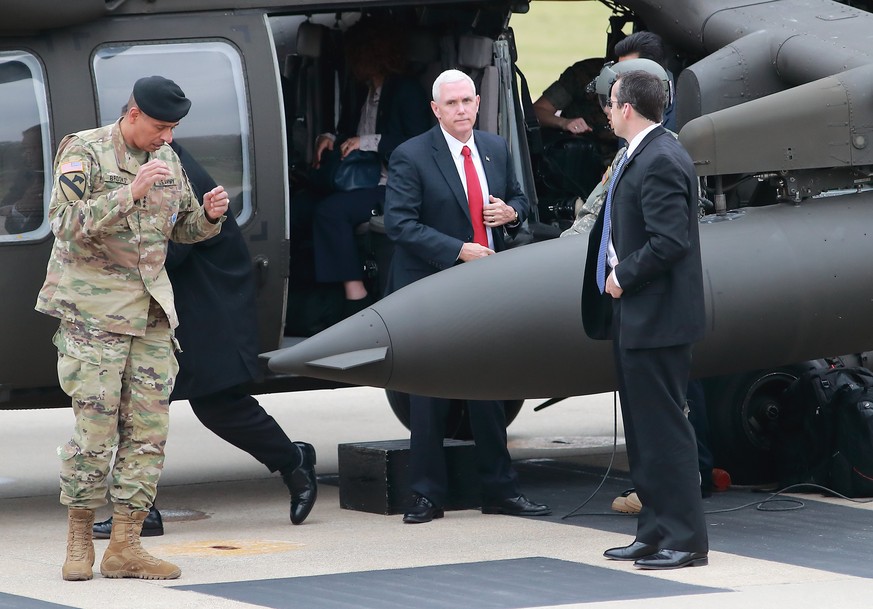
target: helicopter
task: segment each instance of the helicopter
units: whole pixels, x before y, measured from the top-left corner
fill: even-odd
[[[6,295],[0,305],[0,329],[8,346],[0,357],[0,409],[64,406],[69,400],[58,390],[51,338],[56,323],[32,311],[53,241],[46,212],[52,186],[53,152],[63,135],[116,121],[137,77],[158,72],[182,84],[195,109],[175,131],[175,137],[231,195],[231,207],[247,241],[258,282],[259,340],[264,349],[275,349],[312,330],[300,319],[332,297],[312,281],[311,235],[293,228],[302,224],[295,215],[311,197],[305,175],[311,163],[316,135],[336,130],[336,102],[347,79],[341,50],[344,31],[364,16],[389,19],[417,30],[411,63],[427,79],[444,65],[476,62],[466,69],[496,74],[490,50],[505,28],[511,11],[508,3],[471,2],[422,4],[373,2],[339,3],[175,0],[85,1],[75,5],[58,0],[10,1],[0,6],[0,106],[7,116],[0,142],[0,262]],[[305,390],[337,386],[312,379],[269,374],[254,392]],[[492,98],[492,129],[497,130],[497,95]],[[371,250],[364,234],[361,248]]]
[[[477,127],[503,135],[510,145],[519,181],[532,204],[531,219],[511,256],[539,260],[531,275],[533,286],[561,276],[561,259],[581,245],[555,238],[573,219],[571,200],[586,196],[590,183],[559,188],[541,178],[548,161],[519,72],[511,16],[531,9],[527,0],[465,0],[412,2],[377,0],[79,0],[8,0],[0,10],[0,106],[5,118],[0,142],[0,262],[4,297],[0,303],[0,327],[6,348],[0,352],[0,409],[68,406],[69,400],[58,388],[51,336],[57,323],[32,310],[53,241],[46,213],[52,185],[53,152],[63,135],[116,121],[137,77],[157,72],[180,83],[194,106],[174,135],[231,194],[233,211],[247,241],[258,282],[259,341],[265,353],[284,353],[336,320],[322,316],[337,295],[311,279],[311,240],[301,215],[312,195],[306,176],[317,134],[334,130],[346,75],[341,51],[344,31],[365,16],[395,20],[409,35],[409,66],[426,91],[441,69],[458,66],[474,78],[482,99]],[[818,210],[826,204],[844,212],[834,217],[856,229],[864,224],[872,162],[867,147],[868,81],[873,16],[866,2],[784,0],[750,5],[739,1],[680,0],[667,7],[652,0],[602,1],[612,12],[604,61],[626,30],[651,30],[663,38],[676,82],[680,139],[695,159],[705,195],[714,203],[701,214],[714,233],[732,232],[713,257],[730,269],[732,256],[768,239],[768,227],[782,225],[782,217],[757,223],[774,209]],[[864,239],[847,239],[853,298],[820,300],[814,290],[792,303],[777,303],[780,314],[746,318],[745,333],[790,334],[793,340],[742,341],[737,333],[704,366],[718,451],[752,477],[768,449],[768,430],[778,418],[778,393],[805,367],[821,365],[833,353],[864,364],[873,336],[857,321],[869,306],[871,288],[860,261],[870,259]],[[275,355],[252,393],[300,391],[365,383],[388,387],[391,383],[299,369],[283,369]],[[376,215],[358,231],[370,283],[378,294],[391,249]],[[608,370],[595,382],[507,394],[510,421],[526,399],[598,392],[610,389]],[[543,352],[551,371],[543,374],[543,363],[525,363],[522,378],[547,381],[573,363],[579,352]],[[801,296],[811,275],[829,272],[830,256],[799,274],[796,263],[782,274]],[[809,239],[830,214],[819,213],[799,239]],[[367,309],[371,313],[405,298],[403,290]],[[463,392],[457,396],[456,433],[463,435]],[[747,270],[731,274],[731,288],[742,289]],[[739,297],[731,308],[739,319],[745,310]],[[404,405],[391,403],[402,421]],[[428,281],[412,291],[432,288]],[[433,280],[449,281],[456,272]]]

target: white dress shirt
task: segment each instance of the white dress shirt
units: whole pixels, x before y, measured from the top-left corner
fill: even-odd
[[[615,284],[621,289],[614,270],[619,263],[613,242],[613,237],[614,231],[611,231],[607,249],[607,261],[608,265],[612,270],[610,273]],[[639,133],[629,142],[626,153],[628,160],[630,157],[648,133],[660,125],[656,122]]]
[[[464,167],[464,158],[462,152],[463,146],[468,146],[471,151],[471,158],[475,167],[482,191],[483,203],[483,207],[489,204],[489,191],[481,157],[478,152],[473,135],[472,134],[467,142],[461,142],[447,132],[440,126],[442,132],[448,145],[450,153],[455,165],[466,195],[467,194],[466,173]],[[494,250],[494,242],[491,228],[486,226],[486,230],[488,241],[488,247]]]

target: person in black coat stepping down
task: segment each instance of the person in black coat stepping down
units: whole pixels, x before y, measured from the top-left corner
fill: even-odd
[[[180,368],[171,400],[188,400],[195,415],[207,428],[226,441],[253,456],[272,472],[279,471],[291,495],[290,518],[292,523],[301,524],[313,508],[317,495],[315,449],[310,443],[292,441],[278,424],[248,391],[246,385],[259,377],[255,284],[251,257],[234,215],[229,212],[219,235],[193,246],[170,243],[166,266],[174,291],[175,305],[181,322],[175,333],[183,351],[176,353]],[[172,146],[179,156],[195,192],[200,197],[215,186],[214,180],[184,148],[173,142]],[[163,525],[159,511],[153,507],[143,525],[142,536],[163,535]],[[94,524],[94,537],[109,538],[111,519]]]

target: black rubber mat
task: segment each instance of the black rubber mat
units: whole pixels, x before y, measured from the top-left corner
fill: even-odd
[[[514,609],[526,607],[650,598],[719,592],[727,590],[682,584],[668,580],[566,561],[539,557],[517,559],[289,578],[181,586],[175,588],[273,608],[302,607],[309,609],[443,609]]]
[[[39,600],[6,593],[0,592],[0,609],[75,609],[74,607],[66,605],[61,605],[54,603]]]
[[[794,506],[786,502],[772,502],[763,506],[764,511],[752,506],[736,511],[713,513],[766,500],[771,495],[745,489],[724,491],[704,500],[711,550],[873,579],[869,559],[870,549],[873,545],[873,512],[852,506],[848,501],[844,506],[814,501],[815,495],[809,495],[800,509],[783,510]],[[553,509],[553,515],[544,518],[555,522],[626,534],[631,542],[636,530],[636,516],[611,512],[612,499],[633,485],[626,477],[609,478],[591,501],[580,511],[586,515],[561,519],[589,497],[602,479],[602,471],[571,463],[547,461],[516,462],[523,490],[532,500],[549,504]]]

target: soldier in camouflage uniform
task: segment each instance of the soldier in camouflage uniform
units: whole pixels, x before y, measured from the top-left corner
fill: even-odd
[[[177,370],[174,330],[178,324],[171,286],[164,267],[168,240],[191,244],[218,234],[229,200],[221,186],[206,194],[201,208],[175,153],[169,146],[173,129],[189,110],[190,102],[176,84],[157,75],[136,81],[126,114],[113,125],[68,135],[59,143],[49,215],[55,240],[45,282],[37,299],[36,310],[61,319],[53,341],[58,349],[58,371],[61,388],[71,397],[76,424],[72,439],[57,450],[61,459],[61,503],[68,506],[69,529],[66,560],[61,573],[66,580],[86,580],[91,578],[95,552],[91,537],[95,508],[105,504],[107,488],[115,508],[113,534],[100,566],[104,577],[175,578],[180,575],[179,567],[150,556],[140,545],[141,524],[153,502],[163,464],[169,417],[169,399]]]

